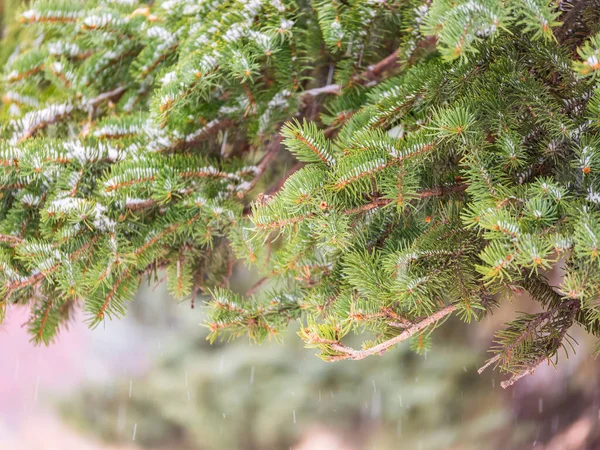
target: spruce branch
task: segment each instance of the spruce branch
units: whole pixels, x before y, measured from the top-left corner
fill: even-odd
[[[341,343],[332,341],[318,342],[329,345],[335,352],[340,353],[327,358],[332,361],[342,360],[345,359],[360,360],[372,355],[380,355],[394,346],[418,333],[432,325],[436,325],[439,321],[452,313],[456,310],[456,305],[449,305],[444,308],[429,316],[413,324],[398,335],[375,346],[367,349],[359,350],[351,348]]]
[[[22,239],[16,236],[8,235],[0,235],[0,242],[8,243],[12,246],[14,246],[22,242]]]
[[[477,370],[480,375],[484,370],[492,365],[502,362],[502,359],[508,360],[513,350],[525,340],[530,338],[531,334],[544,323],[551,319],[553,314],[557,310],[552,310],[541,313],[536,314],[534,319],[529,321],[525,327],[520,333],[518,337],[509,345],[502,347],[502,351],[491,358],[484,365]]]
[[[300,95],[301,99],[312,97],[314,97],[325,94],[330,94],[337,95],[341,94],[342,87],[336,84],[329,84],[331,85],[326,85],[318,88],[314,88],[302,91]]]
[[[600,169],[600,105],[597,0],[564,11],[548,0],[438,0],[391,5],[384,2],[257,2],[199,3],[192,7],[159,0],[147,7],[122,2],[101,13],[94,1],[60,2],[33,0],[21,17],[22,26],[32,27],[36,42],[25,39],[6,64],[0,90],[5,107],[0,110],[0,257],[1,315],[8,302],[30,305],[29,330],[36,342],[50,343],[75,306],[83,305],[91,325],[123,314],[143,275],[158,283],[165,279],[170,292],[179,299],[208,295],[210,339],[246,335],[257,341],[278,336],[291,320],[303,320],[303,338],[326,358],[353,359],[385,351],[401,340],[412,337],[411,349],[422,354],[433,342],[428,330],[452,313],[465,323],[481,317],[507,293],[526,289],[544,311],[518,317],[497,333],[492,358],[482,366],[508,371],[515,380],[572,343],[567,331],[575,321],[592,334],[600,335],[600,226],[598,173]],[[226,289],[240,259],[257,268],[259,281],[243,296]],[[360,350],[345,347],[342,341],[349,333],[377,335]],[[565,270],[557,288],[550,286],[541,274],[561,264]]]
[[[128,87],[120,86],[108,91],[100,94],[84,102],[82,106],[83,108],[87,107],[96,108],[101,104],[107,101],[114,101],[124,94]]]
[[[279,134],[273,138],[267,147],[265,154],[257,165],[257,169],[255,175],[245,188],[244,191],[246,193],[251,192],[259,182],[261,178],[265,173],[273,162],[279,152],[281,148],[281,143],[283,139],[282,135]]]
[[[397,67],[399,63],[399,55],[400,49],[397,49],[375,64],[368,66],[364,72],[354,77],[351,84],[362,84],[372,86],[379,81],[385,72],[390,71]]]
[[[568,311],[566,314],[566,320],[567,324],[560,330],[559,334],[556,338],[557,344],[556,348],[551,351],[550,355],[542,355],[535,360],[528,363],[524,369],[514,374],[509,380],[501,381],[501,386],[505,389],[513,385],[526,375],[534,373],[535,369],[545,361],[548,361],[549,365],[551,362],[550,357],[557,352],[559,348],[563,346],[563,340],[569,328],[573,322],[575,316],[579,310],[579,305],[575,303],[570,303],[565,306]]]
[[[68,104],[52,106],[36,116],[32,116],[30,120],[24,123],[31,123],[29,127],[18,132],[18,136],[17,144],[21,144],[49,126],[66,119],[76,110],[80,110],[95,109],[103,102],[116,99],[125,92],[125,87],[118,87],[112,90],[102,93],[95,97],[81,103],[76,106]]]
[[[528,375],[533,375],[536,368],[544,362],[549,360],[546,356],[541,356],[532,362],[524,369],[522,371],[515,374],[508,380],[501,381],[501,386],[504,390],[513,385],[522,378]]]
[[[175,142],[170,144],[168,147],[159,149],[161,153],[175,153],[185,151],[196,146],[201,143],[209,139],[221,131],[234,126],[236,122],[230,119],[224,119],[222,120],[216,120],[204,126],[182,139],[180,139]]]

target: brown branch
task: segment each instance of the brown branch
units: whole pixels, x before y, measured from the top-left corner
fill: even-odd
[[[106,192],[112,192],[122,188],[127,187],[146,182],[150,181],[154,181],[156,178],[154,175],[146,177],[132,180],[125,181],[112,185],[107,186],[105,189]]]
[[[467,184],[462,183],[456,185],[445,187],[438,187],[424,190],[417,193],[420,198],[426,198],[436,196],[443,196],[451,193],[462,192],[468,187]],[[394,200],[387,198],[381,198],[379,197],[366,204],[344,210],[344,214],[348,215],[362,213],[377,208],[383,207],[391,204]],[[269,223],[261,224],[255,224],[258,229],[274,229],[300,222],[315,216],[314,211],[302,216],[296,216]],[[324,212],[331,209],[330,205],[325,204],[321,208]],[[249,215],[251,212],[251,208],[244,209],[244,215]]]
[[[525,369],[515,374],[509,379],[501,382],[501,388],[505,389],[511,386],[525,376],[529,374],[533,374],[536,368],[545,361],[550,359],[546,355],[542,355],[532,363]]]
[[[6,283],[7,292],[6,293],[6,297],[10,296],[13,291],[35,284],[36,284],[44,279],[49,275],[59,269],[60,265],[58,263],[45,271],[41,271],[22,280]],[[98,236],[96,236],[77,250],[70,256],[70,260],[73,261],[77,259],[80,255],[98,240]]]
[[[199,218],[202,214],[198,213],[186,221],[180,223],[176,223],[166,228],[133,252],[132,255],[137,257],[165,236],[174,232],[182,226],[187,226],[191,224]]]
[[[503,348],[502,347],[502,351],[486,362],[483,366],[478,369],[478,373],[481,374],[487,368],[498,361],[502,358],[504,354],[508,354],[518,345],[525,340],[534,329],[545,321],[550,319],[553,311],[548,311],[543,313],[538,314],[535,319],[531,320],[525,328],[517,339],[511,344]]]
[[[309,89],[304,91],[299,94],[299,98],[304,101],[306,98],[313,97],[324,94],[330,94],[337,95],[341,94],[342,90],[342,86],[335,84],[330,84],[317,88]]]
[[[162,269],[168,265],[167,261],[161,260],[153,262],[143,269],[134,274],[133,274],[129,268],[124,270],[124,271],[114,282],[112,289],[110,290],[96,316],[96,319],[103,320],[106,312],[112,300],[117,293],[119,286],[125,281],[132,277],[137,275],[138,279],[153,271]]]
[[[302,162],[298,162],[288,170],[276,183],[269,187],[269,189],[265,193],[266,197],[267,196],[273,195],[277,193],[285,183],[290,176],[300,169],[306,165]]]
[[[5,299],[10,297],[14,291],[32,285],[36,285],[46,279],[51,274],[60,268],[60,264],[58,263],[45,271],[36,273],[24,279],[7,283],[5,284],[6,289],[5,296],[4,294]],[[98,240],[98,236],[95,236],[87,243],[73,253],[70,257],[71,262],[78,259],[80,255]],[[0,304],[5,303],[4,299]]]
[[[257,281],[253,286],[248,289],[245,295],[249,297],[255,293],[265,282],[269,281],[269,277],[263,277]]]
[[[365,313],[359,312],[351,314],[349,317],[357,322],[361,322],[369,320],[378,320],[383,318],[386,319],[385,323],[390,326],[397,328],[405,329],[413,325],[413,322],[405,318],[400,316],[394,312],[391,308],[381,307],[380,310],[382,312],[374,313]]]
[[[382,307],[381,309],[386,317],[393,319],[393,320],[386,323],[391,326],[401,328],[407,328],[414,324],[413,322],[399,315],[390,308]]]
[[[245,190],[245,192],[250,192],[257,184],[260,179],[264,174],[267,170],[272,161],[279,152],[281,148],[281,143],[284,137],[279,134],[269,143],[267,150],[265,154],[257,166],[257,170],[256,174],[254,178],[249,184],[249,185]]]
[[[368,211],[377,208],[381,207],[386,206],[392,202],[392,200],[388,198],[377,198],[369,203],[354,208],[346,209],[343,213],[347,215],[355,214]]]
[[[241,194],[246,193],[252,190],[267,170],[273,160],[281,148],[281,142],[283,138],[281,135],[277,135],[271,142],[267,149],[266,153],[258,164],[255,176]],[[213,172],[204,170],[183,172],[179,174],[183,178],[203,178],[207,177],[220,178],[232,178],[233,174],[226,172]],[[149,198],[141,201],[129,202],[125,202],[125,208],[130,211],[138,211],[157,206],[157,202],[153,199]],[[210,130],[212,132],[234,122],[230,121],[226,123],[220,123]],[[170,147],[170,151],[174,151],[183,147],[177,145]],[[119,185],[117,186],[110,186],[106,189],[114,190],[123,186]],[[244,214],[246,215],[250,213],[250,207],[246,207]],[[186,144],[190,144],[190,142],[180,141]],[[144,182],[149,180],[140,180]],[[193,142],[200,142],[196,140]]]
[[[84,106],[89,106],[95,108],[100,104],[105,101],[114,99],[119,97],[126,91],[127,87],[122,86],[109,91],[105,92],[91,99],[84,103]]]
[[[436,196],[443,196],[451,193],[462,192],[467,188],[467,184],[460,184],[448,187],[437,187],[421,191],[418,194],[420,198],[426,198]],[[347,209],[343,212],[346,214],[354,214],[385,206],[391,203],[393,199],[381,198],[377,198],[371,202],[354,208]],[[269,151],[263,158],[259,164],[257,174],[246,190],[247,193],[256,185],[260,177],[266,170],[270,162],[276,155],[280,148],[279,145],[276,150]],[[258,228],[267,229],[269,228],[274,229],[283,226],[299,222],[314,216],[312,213],[305,216],[288,218],[271,224],[265,224],[257,225]],[[135,211],[155,206],[156,202],[152,199],[147,199],[142,202],[127,204],[125,206],[128,210]],[[289,171],[279,183],[270,189],[279,189],[291,174],[303,167],[304,163],[298,163]],[[243,211],[243,215],[247,216],[251,214],[251,207],[247,206]],[[279,143],[281,139],[278,135],[277,142]],[[324,209],[330,209],[326,205]]]
[[[13,291],[35,284],[40,281],[44,279],[47,275],[56,271],[60,266],[58,263],[51,267],[51,268],[44,272],[39,272],[29,277],[22,280],[9,283],[6,284],[7,290],[6,296],[8,297]]]
[[[156,67],[170,55],[174,53],[177,49],[179,45],[179,41],[165,51],[148,66],[143,70],[142,75],[143,77],[147,77],[149,73],[153,71]]]
[[[7,80],[10,83],[18,81],[35,74],[40,72],[45,69],[43,64],[40,65],[32,68],[24,72],[19,73],[8,77]]]
[[[160,260],[154,261],[147,266],[147,267],[143,269],[138,272],[138,278],[140,278],[153,272],[156,271],[160,270],[168,266],[168,261],[161,259]]]
[[[419,50],[429,48],[435,48],[436,37],[430,36],[417,42],[417,44],[406,61],[400,61],[399,54],[400,49],[398,49],[388,56],[379,62],[368,67],[362,74],[354,76],[351,80],[349,86],[364,85],[373,86],[380,80],[384,72],[395,69],[402,64],[409,66],[413,63]],[[340,126],[350,118],[356,111],[350,111],[341,114],[331,126],[324,130],[325,137],[331,137],[336,134]]]
[[[193,134],[189,135],[189,136],[174,143],[170,146],[160,150],[160,153],[168,153],[182,151],[200,143],[224,129],[234,126],[237,123],[231,119],[224,119],[215,122],[210,126],[199,130],[200,132],[191,139],[189,137],[195,135]]]
[[[22,239],[16,236],[6,235],[0,235],[0,242],[3,242],[8,243],[12,246],[16,245],[22,242]]]
[[[387,322],[388,325],[397,328],[407,328],[413,322],[411,322],[407,320],[402,320],[404,321],[393,321]]]
[[[327,128],[323,130],[324,136],[327,138],[332,138],[336,135],[339,130],[357,111],[344,111],[337,116],[331,125]]]
[[[463,183],[446,187],[436,187],[419,191],[417,194],[420,199],[432,197],[441,197],[452,193],[463,192],[468,187],[467,184]],[[354,214],[371,210],[377,208],[386,206],[394,201],[394,200],[387,198],[377,198],[369,203],[354,208],[348,209],[343,212],[346,214]]]
[[[572,300],[549,310],[547,314],[550,315],[558,310],[565,309],[569,309],[568,324],[562,328],[557,339],[559,343],[555,350],[553,350],[551,354],[544,354],[540,356],[526,367],[526,368],[512,375],[510,379],[501,382],[501,387],[505,389],[511,386],[528,374],[533,374],[536,368],[545,361],[550,362],[550,358],[563,346],[562,342],[566,333],[573,323],[577,314],[580,310],[581,306],[578,300]]]
[[[311,212],[303,216],[296,216],[276,221],[263,224],[256,224],[257,229],[270,230],[275,230],[275,229],[301,222],[314,216],[314,213]],[[249,210],[248,214],[251,212]]]
[[[42,341],[43,334],[49,315],[53,302],[54,301],[50,298],[47,302],[42,319],[41,320],[40,327],[38,331],[37,336],[38,341]]]
[[[74,108],[69,109],[71,110],[66,111],[61,114],[57,114],[50,119],[39,122],[23,132],[22,135],[17,142],[17,144],[21,144],[28,139],[34,136],[40,131],[70,115]]]
[[[23,131],[21,136],[18,141],[19,144],[34,136],[40,131],[55,123],[56,123],[71,115],[75,110],[89,108],[95,109],[98,105],[107,100],[111,100],[120,97],[125,91],[127,87],[120,87],[101,94],[89,100],[88,100],[77,106],[72,107],[61,114],[58,114],[47,120],[44,120]]]
[[[233,174],[226,172],[213,170],[214,168],[210,167],[208,168],[204,168],[197,170],[195,170],[180,172],[179,175],[182,178],[202,178],[231,179],[233,176]]]
[[[362,350],[356,350],[345,345],[340,342],[330,344],[332,349],[340,353],[329,360],[339,360],[346,359],[359,360],[375,354],[381,354],[397,344],[411,337],[426,328],[438,322],[455,311],[457,307],[455,304],[451,304],[418,322],[412,325],[397,336],[368,349]]]
[[[149,199],[145,199],[141,201],[137,201],[133,202],[130,201],[125,203],[125,207],[127,210],[135,212],[141,210],[153,207],[157,205],[157,203],[154,199],[150,198]]]
[[[99,310],[96,316],[97,320],[101,320],[104,318],[105,312],[116,293],[121,283],[130,276],[129,270],[125,270],[123,274],[117,280],[116,279],[112,288],[105,299],[103,304]]]
[[[482,374],[485,370],[500,359],[502,355],[502,353],[498,353],[493,357],[488,360],[485,364],[478,369],[478,374]]]
[[[78,259],[80,255],[90,248],[91,247],[99,240],[99,235],[96,235],[88,242],[74,252],[70,257],[71,261]]]
[[[352,80],[353,84],[361,84],[363,85],[371,83],[378,80],[384,72],[395,68],[399,62],[399,48],[392,53],[374,65],[369,66],[362,74],[354,76]]]
[[[428,144],[420,146],[417,150],[410,153],[402,155],[402,154],[394,158],[387,161],[384,161],[378,165],[367,170],[346,178],[341,179],[334,185],[338,189],[342,189],[347,187],[351,183],[367,177],[373,177],[378,172],[380,172],[390,167],[402,164],[405,159],[413,158],[427,152],[435,149],[435,144]],[[364,147],[365,151],[369,147]]]
[[[444,196],[453,193],[463,192],[467,189],[468,185],[465,183],[461,183],[456,185],[437,187],[433,187],[433,188],[420,191],[418,194],[421,199],[435,196],[438,197]]]

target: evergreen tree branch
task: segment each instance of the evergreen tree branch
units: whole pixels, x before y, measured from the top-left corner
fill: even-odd
[[[405,3],[315,1],[198,3],[193,6],[159,0],[145,7],[122,1],[101,12],[94,1],[58,2],[32,0],[19,19],[37,40],[25,39],[6,64],[1,85],[0,138],[0,285],[7,298],[0,303],[1,316],[8,302],[31,305],[30,331],[36,342],[49,343],[76,303],[84,306],[92,325],[123,313],[143,274],[166,279],[168,289],[179,299],[210,292],[210,338],[247,335],[257,342],[275,336],[301,314],[308,323],[301,336],[325,358],[353,359],[389,349],[397,341],[413,336],[412,349],[421,354],[430,347],[429,334],[422,333],[437,314],[448,317],[439,304],[450,305],[464,323],[474,320],[499,301],[501,293],[525,288],[544,309],[540,314],[519,316],[496,334],[493,357],[486,363],[519,378],[572,342],[566,330],[576,321],[592,334],[600,335],[600,227],[598,174],[600,170],[599,14],[593,9],[598,1],[576,2],[569,11],[547,0],[423,1]],[[227,290],[237,258],[244,259],[266,275],[244,297]],[[384,342],[365,342],[362,350],[347,349],[340,341],[350,333],[371,333]],[[540,275],[559,261],[564,262],[564,275],[555,289]],[[286,287],[281,292],[263,288],[266,284]]]
[[[526,367],[513,375],[510,379],[501,382],[501,386],[505,389],[511,386],[528,374],[533,374],[536,368],[546,360],[550,365],[550,359],[551,355],[545,354],[533,361],[528,363]],[[556,348],[552,350],[553,354],[557,352],[559,348],[563,346],[563,340],[568,330],[572,324],[576,315],[579,311],[580,306],[575,302],[569,302],[565,307],[566,311],[567,325],[561,329],[557,338],[556,339],[557,343]]]
[[[337,95],[341,94],[342,90],[341,86],[336,84],[329,84],[331,85],[326,85],[318,88],[314,88],[306,90],[301,92],[300,97],[302,99],[310,97],[315,97],[320,95],[327,94]]]
[[[12,246],[16,245],[22,242],[22,239],[16,236],[8,235],[0,235],[0,242],[8,243]]]
[[[184,151],[191,148],[209,139],[221,131],[230,128],[236,124],[235,120],[227,119],[213,121],[192,134],[183,139],[180,139],[166,148],[160,150],[161,153],[175,153]]]
[[[43,340],[43,337],[50,312],[51,309],[53,305],[53,299],[49,298],[51,299],[48,299],[44,308],[43,316],[36,336],[37,341],[40,342]]]
[[[385,72],[390,71],[397,67],[399,63],[399,55],[400,49],[396,49],[396,50],[375,64],[368,66],[364,72],[354,77],[353,84],[362,84],[371,86],[381,78]]]
[[[522,378],[528,375],[533,375],[535,369],[545,361],[548,361],[548,358],[545,356],[541,356],[528,365],[530,366],[515,374],[508,380],[503,381],[500,383],[502,388],[505,389],[513,385]]]
[[[258,164],[256,173],[254,177],[249,183],[245,190],[246,193],[252,191],[257,184],[273,162],[279,152],[281,148],[281,143],[284,137],[279,134],[273,138],[267,147],[266,152],[262,159]]]
[[[306,165],[304,164],[306,163],[298,162],[293,166],[275,183],[270,186],[265,193],[266,196],[271,196],[276,194],[281,188],[289,177]]]
[[[114,101],[123,95],[128,88],[124,86],[120,86],[108,91],[100,94],[93,98],[92,98],[84,103],[84,106],[95,108],[106,101]]]
[[[357,350],[349,347],[341,343],[328,343],[334,351],[341,354],[330,357],[330,361],[347,359],[358,360],[363,359],[371,355],[382,354],[397,344],[409,338],[430,326],[435,324],[445,317],[456,311],[456,305],[449,305],[444,308],[412,325],[395,337],[370,348],[362,350]]]

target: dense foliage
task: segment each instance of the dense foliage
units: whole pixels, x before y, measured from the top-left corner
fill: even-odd
[[[498,333],[490,363],[512,374],[505,387],[570,346],[569,328],[577,322],[594,334],[600,333],[600,211],[600,132],[600,89],[595,89],[600,67],[600,11],[598,1],[551,2],[547,0],[382,0],[313,1],[263,0],[167,0],[144,4],[135,0],[35,1],[17,16],[33,35],[11,55],[3,74],[0,153],[1,313],[9,303],[31,303],[30,329],[36,341],[49,343],[80,302],[92,325],[122,313],[144,275],[155,281],[164,269],[170,289],[178,299],[210,294],[210,338],[248,334],[254,341],[277,335],[291,320],[302,320],[301,337],[327,360],[358,359],[381,353],[409,337],[417,353],[429,349],[430,331],[453,313],[466,322],[481,317],[504,296],[525,290],[544,307],[541,313],[520,316]],[[226,289],[237,259],[243,259],[264,276],[245,296]],[[371,335],[359,351],[347,346],[341,339],[352,331]],[[552,267],[563,271],[560,286],[550,287],[544,275]]]

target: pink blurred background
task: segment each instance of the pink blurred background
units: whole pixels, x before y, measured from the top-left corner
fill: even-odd
[[[51,405],[53,398],[73,391],[83,383],[120,374],[142,370],[148,359],[143,345],[136,338],[120,339],[131,325],[117,321],[107,323],[104,328],[90,330],[78,320],[72,323],[68,332],[64,332],[54,344],[48,347],[33,345],[24,325],[28,317],[24,309],[12,308],[0,329],[0,438],[0,450],[91,450],[116,448],[93,442],[90,437],[83,437],[65,425],[58,417]],[[133,447],[118,447],[124,449]]]

